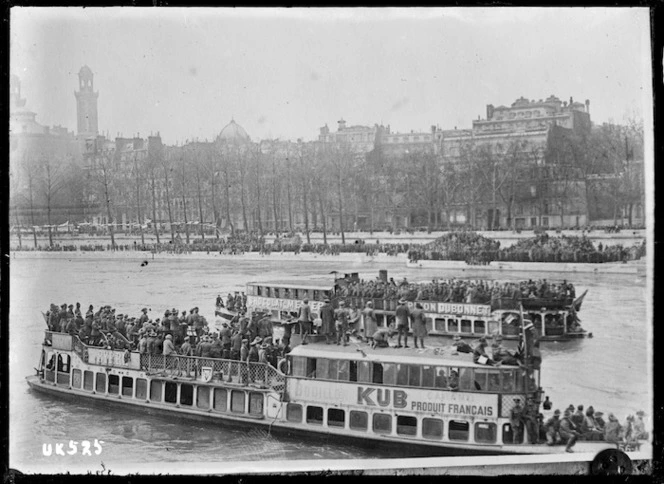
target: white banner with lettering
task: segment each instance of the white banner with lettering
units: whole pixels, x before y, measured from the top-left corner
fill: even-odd
[[[394,410],[402,409],[417,413],[436,414],[441,416],[472,417],[482,418],[498,416],[498,396],[494,394],[470,393],[430,389],[398,388],[360,383],[337,383],[328,381],[302,380],[291,378],[289,382],[289,394],[291,401],[299,403],[313,403],[351,405],[356,405]]]
[[[297,312],[302,304],[303,300],[276,298],[271,298],[259,296],[250,296],[247,297],[247,307],[251,309],[276,310]],[[308,301],[312,312],[318,313],[324,303],[320,301]]]
[[[415,308],[415,303],[417,302],[421,304],[425,312],[450,315],[486,316],[491,316],[491,309],[490,305],[440,302],[434,301],[417,301],[415,302],[408,302],[407,305],[411,310]]]

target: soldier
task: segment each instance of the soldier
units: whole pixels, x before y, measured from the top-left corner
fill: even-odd
[[[349,328],[348,319],[349,321],[349,314],[348,310],[345,306],[345,302],[343,300],[339,302],[339,306],[337,310],[335,310],[334,314],[336,321],[335,325],[336,333],[336,344],[339,345],[341,344],[340,340],[343,339],[343,346],[348,346],[348,337],[347,333]]]
[[[571,419],[572,414],[567,408],[564,413],[564,417],[560,422],[559,433],[562,440],[567,443],[566,444],[565,452],[573,452],[572,448],[576,442],[579,436],[579,432],[577,431],[577,427]]]
[[[232,332],[227,322],[222,323],[222,328],[220,332],[220,338],[222,346],[222,359],[230,359],[231,348],[231,344]]]
[[[553,416],[548,419],[544,425],[546,432],[547,445],[551,446],[560,443],[561,440],[559,432],[560,424],[560,410],[556,409],[554,412]]]
[[[365,309],[362,311],[363,321],[363,334],[365,339],[372,343],[373,337],[377,330],[377,319],[375,314],[372,301],[367,301]]]
[[[151,329],[147,335],[147,349],[149,354],[157,354],[157,334],[155,330]]]
[[[145,323],[149,321],[149,318],[147,314],[148,310],[147,308],[143,308],[141,309],[142,313],[139,317],[138,321],[141,326]]]
[[[523,437],[523,412],[524,410],[520,403],[520,399],[513,399],[515,404],[512,409],[510,413],[510,422],[512,430],[513,444],[518,444],[522,443]]]
[[[235,330],[231,338],[231,345],[230,358],[233,360],[240,360],[241,354],[242,342],[243,340],[242,335],[239,330]]]
[[[392,324],[386,328],[380,328],[374,332],[371,338],[371,348],[382,348],[389,347],[389,341],[396,332],[394,328],[393,324]]]
[[[427,335],[427,330],[426,326],[425,317],[422,305],[418,302],[415,307],[411,314],[412,325],[413,331],[414,347],[418,349],[418,341],[419,339],[420,346],[423,350],[425,348],[424,343],[424,339]]]
[[[320,315],[322,322],[322,331],[326,338],[326,344],[330,344],[331,340],[334,340],[335,336],[335,315],[334,310],[330,302],[330,299],[326,298],[320,310]]]
[[[408,338],[409,320],[410,316],[410,312],[406,304],[406,300],[402,298],[399,301],[399,305],[396,310],[396,326],[398,333],[398,337],[397,348],[401,348],[401,336],[404,335],[404,343],[403,347],[408,348],[407,342]],[[406,280],[404,277],[404,281]]]
[[[304,299],[302,304],[299,309],[298,314],[298,319],[301,339],[303,345],[307,345],[307,337],[311,332],[311,310],[308,299]]]
[[[453,342],[454,341],[451,345],[455,347],[457,352],[462,353],[472,353],[473,349],[469,344],[462,340],[461,336],[457,335],[456,334],[453,338]]]
[[[645,423],[643,419],[646,415],[644,411],[640,410],[636,414],[637,418],[633,423],[633,438],[639,440],[649,440],[649,433],[645,429]]]
[[[192,343],[194,343],[194,337],[189,337],[182,345],[179,353],[184,356],[193,356],[193,350]]]
[[[538,440],[539,436],[539,432],[538,423],[537,419],[538,415],[537,407],[535,403],[532,398],[528,398],[526,405],[523,412],[523,418],[527,432],[528,436],[529,443],[536,444]]]

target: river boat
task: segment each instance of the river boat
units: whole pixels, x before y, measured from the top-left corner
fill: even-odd
[[[425,300],[406,301],[411,310],[419,302],[424,309],[427,331],[430,336],[476,338],[500,335],[507,340],[519,340],[520,330],[521,305],[526,319],[530,320],[538,331],[540,341],[564,341],[593,335],[582,328],[577,314],[587,293],[587,291],[577,298],[549,299],[538,298],[513,300],[505,298],[485,304],[474,304]],[[296,317],[303,300],[308,298],[313,318],[317,316],[326,298],[336,308],[342,299],[356,311],[362,310],[368,301],[372,301],[379,328],[384,327],[394,320],[398,303],[397,298],[341,297],[341,286],[360,280],[358,273],[340,273],[333,271],[334,277],[295,281],[249,282],[246,287],[248,313],[267,313],[275,324],[282,325]],[[363,335],[363,317],[359,317],[357,333]],[[387,271],[380,271],[380,277],[387,280]]]
[[[371,349],[368,345],[337,346],[314,342],[308,345],[296,345],[276,369],[269,364],[251,363],[223,359],[156,355],[86,345],[75,335],[46,331],[35,375],[26,378],[32,390],[60,397],[91,402],[104,407],[119,406],[147,413],[198,419],[212,425],[222,422],[261,426],[277,431],[329,438],[350,439],[381,445],[417,448],[426,456],[427,448],[460,455],[537,454],[565,453],[563,445],[530,444],[527,430],[517,441],[510,422],[510,413],[516,399],[526,402],[531,397],[538,407],[541,395],[539,368],[512,366],[493,367],[474,363],[471,355],[445,349],[437,352],[390,348]],[[618,446],[605,442],[577,442],[575,451],[596,454]]]

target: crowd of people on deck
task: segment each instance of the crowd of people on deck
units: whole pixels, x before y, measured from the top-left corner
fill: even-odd
[[[86,345],[118,350],[137,351],[142,354],[173,356],[179,355],[229,359],[250,362],[268,363],[276,368],[279,360],[290,351],[289,340],[273,340],[273,326],[270,318],[258,312],[249,319],[243,309],[231,320],[223,323],[220,331],[212,331],[197,307],[179,312],[176,308],[165,310],[162,318],[151,319],[148,308],[143,308],[139,316],[118,313],[109,304],[96,309],[90,304],[84,316],[79,302],[74,305],[65,303],[59,307],[53,303],[44,316],[50,331],[75,335]],[[240,296],[236,304],[246,304]]]
[[[503,298],[509,298],[514,300],[535,298],[561,300],[565,301],[576,297],[576,292],[573,284],[564,280],[558,283],[550,282],[545,279],[535,280],[531,279],[518,282],[504,282],[493,280],[434,279],[430,282],[418,283],[412,283],[405,278],[397,283],[391,277],[388,282],[379,279],[366,281],[362,280],[349,283],[341,286],[338,291],[339,297],[355,297],[393,299],[404,299],[408,301],[432,301],[477,304],[489,304]]]

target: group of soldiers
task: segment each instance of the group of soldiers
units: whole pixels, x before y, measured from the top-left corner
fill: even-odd
[[[549,446],[564,444],[566,452],[573,452],[572,448],[578,440],[595,441],[603,441],[629,445],[640,440],[647,440],[649,437],[644,420],[645,412],[637,411],[636,416],[628,415],[626,425],[622,425],[612,412],[608,414],[608,422],[603,419],[603,412],[595,411],[592,405],[584,411],[584,405],[578,405],[575,412],[574,404],[567,407],[562,414],[560,410],[555,410],[552,416],[545,421],[542,414],[537,411],[538,407],[532,398],[528,398],[524,407],[519,399],[515,399],[510,415],[513,443],[522,443],[524,438],[523,431],[527,431],[529,443],[533,444],[546,442]],[[551,403],[547,396],[542,407],[548,411],[551,407]]]
[[[433,301],[478,304],[487,304],[499,299],[508,298],[516,300],[538,298],[560,300],[573,299],[576,294],[574,285],[565,280],[559,283],[550,282],[545,279],[535,281],[531,279],[513,283],[487,280],[435,279],[430,282],[422,283],[411,283],[405,278],[397,283],[391,277],[389,281],[377,280],[351,282],[339,288],[339,296],[344,297],[360,297],[390,299],[404,299],[408,301]]]

